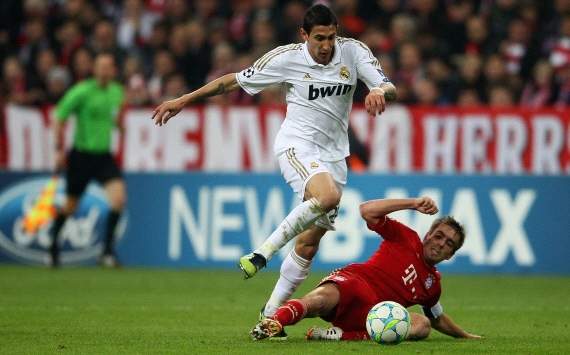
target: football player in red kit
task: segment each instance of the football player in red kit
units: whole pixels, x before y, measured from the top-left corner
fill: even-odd
[[[382,301],[394,301],[408,307],[418,304],[422,306],[425,315],[411,313],[411,328],[407,338],[418,340],[427,337],[432,327],[445,334],[460,338],[480,338],[480,336],[466,332],[444,313],[439,300],[441,293],[440,275],[434,266],[442,261],[450,259],[463,244],[465,236],[463,227],[452,217],[448,216],[440,218],[434,221],[423,241],[415,231],[387,216],[391,212],[407,209],[414,209],[421,213],[433,215],[438,212],[437,204],[427,196],[413,199],[381,199],[364,202],[360,207],[360,211],[369,229],[379,234],[384,240],[380,247],[366,262],[351,264],[333,272],[321,281],[315,289],[300,299],[292,299],[279,308],[273,317],[261,320],[251,331],[252,337],[257,340],[270,337],[281,332],[284,326],[292,325],[304,318],[319,317],[332,323],[333,327],[329,329],[313,327],[306,333],[309,340],[363,340],[369,338],[365,326],[365,320],[369,310],[376,304]]]

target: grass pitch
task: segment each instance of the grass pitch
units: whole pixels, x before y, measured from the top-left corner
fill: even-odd
[[[551,354],[570,354],[570,278],[555,277],[451,276],[444,276],[442,304],[449,315],[467,330],[486,337],[480,341],[458,340],[433,332],[427,340],[419,342],[405,342],[396,346],[381,346],[369,341],[359,342],[306,342],[303,333],[313,324],[326,324],[318,319],[307,319],[295,326],[286,328],[290,338],[287,342],[251,341],[247,333],[255,321],[259,310],[271,290],[277,274],[264,271],[252,279],[243,281],[239,272],[132,269],[118,270],[103,270],[95,268],[66,268],[56,271],[38,268],[0,265],[0,354],[160,354],[181,353],[204,354],[316,354],[323,353],[340,354],[395,353],[472,354],[476,353]],[[312,288],[324,274],[315,272],[296,294],[302,295]]]

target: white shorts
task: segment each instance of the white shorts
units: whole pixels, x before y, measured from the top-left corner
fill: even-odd
[[[313,176],[319,173],[326,172],[332,176],[339,190],[342,191],[347,181],[347,165],[345,160],[330,162],[321,161],[317,149],[311,149],[305,146],[297,148],[292,147],[284,151],[277,156],[281,172],[286,181],[297,195],[302,202],[304,199],[306,185]],[[327,216],[322,216],[315,224],[329,230],[334,230],[334,220],[338,212],[338,207],[329,212]]]

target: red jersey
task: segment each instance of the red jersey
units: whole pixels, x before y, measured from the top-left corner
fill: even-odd
[[[387,217],[375,225],[368,225],[369,229],[378,233],[384,239],[379,248],[365,263],[351,264],[342,270],[357,275],[367,283],[375,294],[378,301],[390,300],[397,302],[406,307],[419,304],[429,309],[438,303],[441,292],[440,275],[436,268],[426,263],[423,256],[423,245],[418,234],[407,226]]]

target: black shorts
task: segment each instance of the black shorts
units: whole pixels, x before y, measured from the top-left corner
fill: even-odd
[[[84,192],[89,182],[93,179],[103,185],[108,181],[117,178],[122,178],[122,174],[115,161],[110,153],[87,153],[78,151],[74,149],[69,152],[67,159],[67,165],[66,174],[67,186],[66,191],[68,195],[78,197]]]

